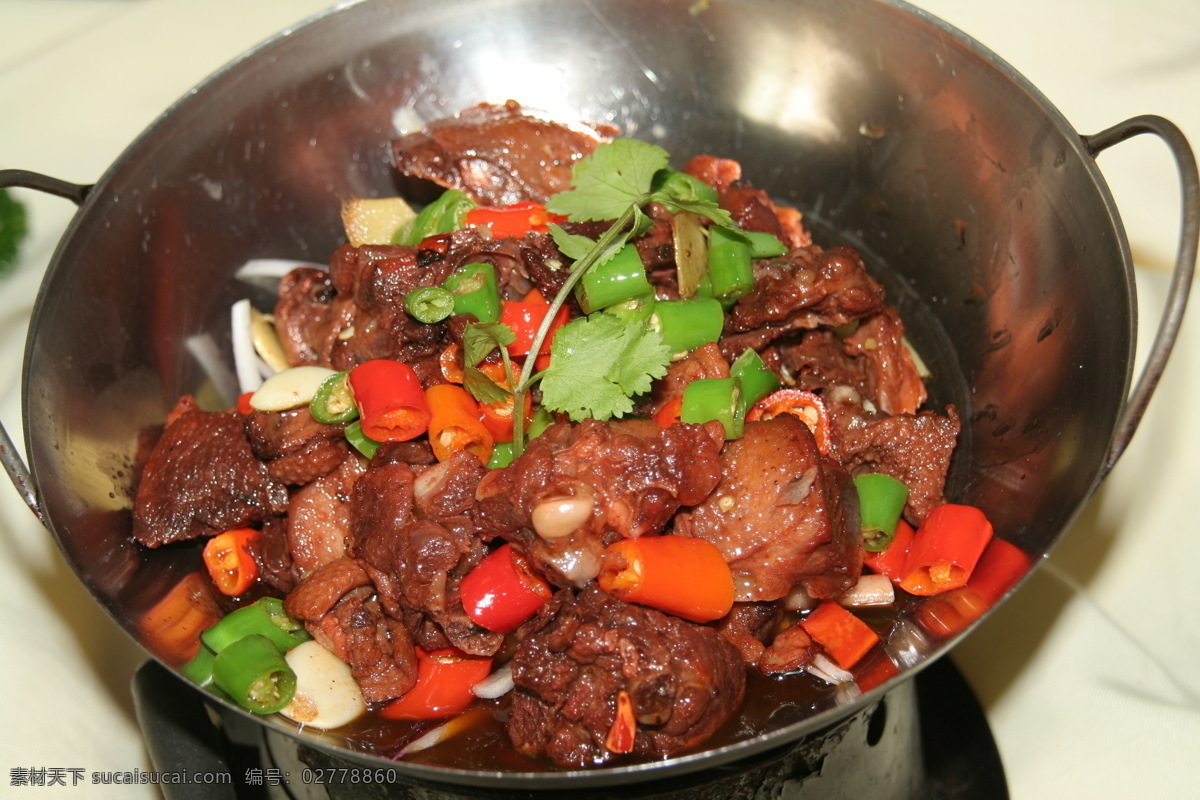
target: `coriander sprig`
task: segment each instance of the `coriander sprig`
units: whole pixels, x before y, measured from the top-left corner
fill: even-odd
[[[534,374],[536,359],[556,314],[588,268],[607,261],[653,223],[642,209],[654,201],[675,212],[685,211],[706,217],[721,226],[734,226],[732,219],[714,200],[691,190],[687,181],[666,181],[662,189],[654,189],[655,178],[668,168],[669,155],[659,146],[637,140],[620,138],[600,146],[572,167],[571,188],[550,198],[546,208],[575,222],[613,220],[598,240],[570,233],[557,224],[549,227],[560,252],[574,262],[536,332],[519,376],[513,376],[502,333],[493,325],[476,332],[469,348],[464,336],[464,382],[473,395],[488,403],[507,395],[475,366],[499,345],[512,388],[514,415],[514,452],[519,455],[524,449],[525,421],[522,413],[524,394],[539,380],[561,369],[563,380],[556,383],[557,391],[543,393],[543,406],[570,414],[573,419],[586,412],[604,420],[630,411],[634,395],[648,390],[651,380],[664,375],[670,354],[658,334],[633,321],[614,320],[592,325],[585,316],[562,327],[551,348],[559,356],[545,373]],[[576,363],[573,369],[560,365],[569,358]]]

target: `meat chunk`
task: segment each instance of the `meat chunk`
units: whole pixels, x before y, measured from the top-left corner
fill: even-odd
[[[392,143],[393,162],[400,173],[432,181],[446,188],[462,191],[482,205],[506,205],[523,201],[544,202],[550,195],[569,188],[570,171],[573,164],[617,133],[610,126],[572,127],[543,119],[525,111],[519,104],[510,101],[504,105],[482,104],[463,110],[455,116],[430,123],[425,131],[409,134]]]
[[[703,741],[728,720],[740,704],[745,690],[745,670],[738,650],[713,629],[616,599],[592,585],[573,598],[569,590],[561,592],[520,632],[521,638],[512,663],[515,689],[507,730],[516,748],[529,753],[543,753],[562,767],[577,768],[602,764],[615,757],[605,743],[616,718],[618,697],[623,691],[631,701],[636,727],[632,753],[665,758]]]
[[[759,335],[753,345],[759,350],[773,339],[791,331],[833,327],[877,313],[884,307],[884,290],[867,272],[858,251],[843,245],[826,250],[813,245],[792,250],[784,256],[756,262],[754,289],[738,301],[731,310],[726,325],[728,333],[753,332]],[[728,358],[736,357],[748,344],[735,340],[736,352],[730,355],[731,347],[723,341],[723,348]]]
[[[781,342],[778,348],[782,364],[803,388],[820,391],[836,386],[849,386],[871,401],[877,409],[889,414],[906,414],[916,412],[927,399],[927,391],[904,340],[904,327],[895,311],[888,308],[864,320],[851,335],[841,339],[828,330],[818,330],[807,333],[796,342]]]
[[[247,434],[256,456],[266,462],[269,473],[278,480],[291,485],[304,485],[333,471],[350,455],[350,449],[341,425],[324,425],[315,420],[306,406],[295,409],[277,412],[255,411],[245,417]]]
[[[486,544],[474,535],[469,515],[462,515],[463,503],[474,505],[474,488],[482,468],[475,457],[467,453],[464,460],[453,459],[428,469],[419,478],[404,459],[412,450],[402,444],[384,444],[354,488],[352,507],[354,554],[360,558],[378,589],[380,602],[389,615],[402,621],[425,642],[438,641],[438,633],[449,644],[476,655],[494,655],[504,638],[474,624],[463,610],[458,589],[462,577],[486,555]],[[417,497],[419,483],[432,473],[443,477],[434,487],[420,486],[420,505]],[[436,627],[436,633],[425,629],[428,623]],[[473,480],[462,477],[463,472],[474,476]]]
[[[292,562],[297,578],[301,578],[327,563],[345,555],[352,530],[350,503],[355,483],[365,470],[365,461],[356,455],[345,459],[339,467],[329,474],[316,480],[294,492],[289,508],[287,522],[287,540]]]
[[[271,476],[266,464],[255,456],[245,432],[245,424],[241,414],[233,412],[190,411],[179,416],[168,426],[150,454],[138,485],[133,512],[132,536],[141,544],[153,548],[170,543],[218,533],[233,528],[259,525],[269,518],[286,513],[288,496],[285,484]]]
[[[835,462],[820,455],[812,433],[795,416],[784,414],[768,420],[747,423],[743,437],[727,443],[721,455],[724,468],[722,480],[705,502],[676,516],[675,533],[706,539],[719,547],[734,575],[737,601],[767,601],[779,599],[800,583],[815,597],[836,597],[855,583],[861,571],[861,552],[856,507],[844,508],[843,489],[850,477]],[[846,502],[851,503],[857,496],[851,491]]]
[[[316,640],[350,666],[352,675],[367,703],[382,703],[402,696],[415,685],[417,674],[417,657],[411,638],[402,623],[384,614],[374,597],[373,587],[362,586],[344,595],[329,612],[305,625]]]
[[[835,454],[854,475],[860,472],[882,472],[898,479],[908,486],[909,494],[904,513],[909,522],[917,524],[936,506],[945,502],[944,489],[961,426],[955,406],[947,406],[945,415],[930,411],[897,415],[867,414],[855,405],[833,403],[828,406],[835,431]]]
[[[576,425],[557,424],[530,442],[524,453],[507,468],[490,471],[478,485],[479,521],[484,537],[504,537],[524,551],[542,571],[562,586],[582,586],[599,572],[599,555],[605,545],[620,538],[633,538],[661,531],[680,506],[694,505],[704,499],[718,482],[720,471],[719,450],[724,433],[701,425],[676,425],[666,429],[646,420],[608,421],[587,420]],[[534,523],[535,513],[563,500],[587,514],[570,530],[539,531]],[[560,522],[569,515],[555,515]]]
[[[330,611],[351,590],[370,584],[370,578],[363,566],[355,559],[343,557],[325,564],[302,581],[285,599],[284,607],[288,614],[300,620],[315,621]]]

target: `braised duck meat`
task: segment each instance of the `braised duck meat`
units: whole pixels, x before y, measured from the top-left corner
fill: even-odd
[[[793,415],[780,415],[769,420],[747,423],[743,437],[727,443],[721,453],[721,481],[702,503],[677,515],[674,533],[709,540],[721,550],[734,574],[737,601],[766,601],[782,599],[797,585],[804,585],[812,597],[835,598],[858,580],[862,561],[857,515],[853,513],[854,492],[846,487],[850,476],[835,462],[821,456],[809,428]]]
[[[592,584],[577,595],[561,592],[521,633],[520,644],[512,662],[515,689],[507,729],[516,748],[547,756],[561,767],[581,768],[606,762],[616,753],[628,752],[662,758],[702,742],[730,718],[741,702],[745,689],[745,669],[737,649],[714,630],[654,610],[622,602]]]
[[[393,163],[401,174],[428,180],[446,188],[462,191],[480,204],[499,206],[525,201],[544,202],[550,195],[568,188],[573,164],[616,134],[616,129],[604,125],[572,127],[538,117],[526,112],[519,104],[511,101],[503,105],[481,104],[464,110],[453,117],[432,122],[423,131],[406,135],[394,141],[392,147]]]
[[[760,261],[755,264],[754,289],[732,307],[726,327],[729,332],[768,331],[773,338],[792,331],[839,326],[883,310],[884,290],[868,273],[858,252],[851,247],[839,246],[826,249],[812,245],[792,250],[784,256]]]
[[[661,531],[679,508],[701,502],[712,490],[720,476],[719,452],[723,435],[701,425],[676,425],[665,429],[647,420],[609,421],[586,420],[576,425],[553,425],[531,443],[514,465],[486,474],[477,491],[483,535],[489,538],[500,536],[517,544],[560,585],[582,587],[597,575],[602,547],[619,538],[633,538]]]
[[[167,426],[150,455],[141,475],[134,502],[132,534],[141,545],[153,548],[166,544],[219,533],[227,529],[260,525],[271,517],[287,513],[289,499],[286,485],[270,474],[267,464],[255,456],[247,437],[244,419],[239,413],[190,411],[180,415]]]
[[[264,461],[272,477],[289,485],[304,485],[332,472],[350,455],[351,449],[345,438],[342,426],[324,425],[316,421],[306,407],[277,412],[255,411],[246,416],[246,431],[255,455]]]

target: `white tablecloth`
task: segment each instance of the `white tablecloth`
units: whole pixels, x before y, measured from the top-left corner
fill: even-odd
[[[1195,308],[1135,441],[1042,570],[953,654],[987,710],[1015,800],[1050,798],[1200,798],[1200,615],[1193,603],[1200,559],[1200,525],[1190,508],[1200,493],[1195,457],[1200,431],[1192,399],[1200,395],[1200,308]],[[241,51],[323,8],[320,0],[0,0],[0,168],[28,168],[80,183],[94,182],[130,141],[175,99]],[[71,788],[72,775],[151,768],[133,718],[128,683],[143,655],[91,601],[15,491],[0,486],[0,635],[5,643],[0,671],[0,718],[8,730],[0,740],[0,785],[5,796],[154,797],[153,786]],[[1117,0],[1108,3],[1032,0],[928,0],[922,7],[971,35],[1027,76],[1082,133],[1093,133],[1136,114],[1155,113],[1173,120],[1200,146],[1200,4],[1192,0]],[[1178,191],[1175,171],[1165,148],[1144,136],[1099,157],[1124,219],[1136,262],[1143,341],[1157,322],[1177,239]],[[22,191],[31,213],[32,233],[17,273],[0,282],[0,419],[21,446],[19,386],[25,328],[42,272],[74,210],[70,203]],[[37,788],[39,773],[47,783],[62,775],[66,787]]]

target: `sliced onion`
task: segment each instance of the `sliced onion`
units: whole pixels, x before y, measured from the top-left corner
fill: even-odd
[[[241,393],[254,392],[262,385],[263,379],[259,359],[254,347],[251,326],[251,302],[247,299],[236,301],[231,308],[231,337],[236,377]]]
[[[807,672],[831,685],[838,685],[853,682],[854,678],[853,674],[839,666],[823,653],[817,653],[805,667]]]
[[[402,758],[412,753],[427,749],[451,738],[469,729],[479,722],[491,712],[482,706],[478,706],[432,729],[397,752],[393,759]]]
[[[894,587],[890,579],[886,575],[878,574],[863,574],[856,585],[837,599],[840,605],[853,608],[893,605],[895,599]]]
[[[515,685],[513,678],[511,664],[505,664],[482,681],[472,686],[472,691],[478,698],[491,699],[499,698],[513,689]]]
[[[257,279],[272,278],[278,281],[294,269],[301,268],[315,268],[323,271],[327,270],[329,266],[316,263],[291,259],[272,259],[263,258],[247,260],[239,269],[235,271],[234,276],[240,280],[253,282]]]

